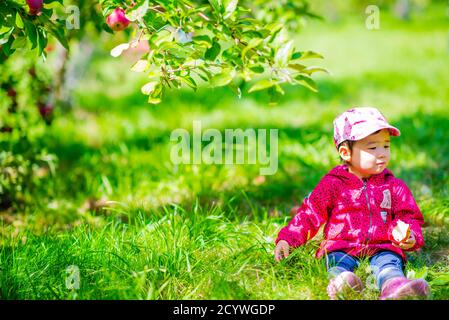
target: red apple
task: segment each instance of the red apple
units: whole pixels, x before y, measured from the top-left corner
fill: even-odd
[[[29,13],[31,15],[37,15],[41,12],[43,5],[43,0],[26,0],[30,10]]]
[[[52,121],[54,108],[52,104],[50,103],[45,103],[39,102],[38,105],[39,112],[41,116],[47,124],[50,124]]]
[[[124,29],[129,25],[130,21],[126,18],[124,10],[119,8],[117,8],[107,17],[106,22],[111,29],[115,31],[120,31]]]

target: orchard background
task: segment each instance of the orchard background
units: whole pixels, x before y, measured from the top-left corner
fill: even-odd
[[[4,0],[0,5],[0,299],[327,299],[324,261],[313,258],[321,236],[297,250],[285,261],[276,264],[273,257],[274,240],[280,228],[288,222],[292,206],[299,204],[328,170],[339,162],[332,141],[332,119],[339,113],[354,105],[376,105],[403,134],[393,141],[391,170],[411,187],[425,216],[425,248],[409,255],[408,277],[424,277],[432,286],[432,299],[448,299],[449,267],[449,189],[449,117],[446,112],[449,100],[449,9],[447,1],[414,0],[352,1],[225,0],[195,1],[104,1]],[[193,121],[201,121],[203,128],[279,129],[279,168],[275,175],[259,176],[260,165],[174,165],[170,160],[170,132],[181,127],[191,132]],[[377,299],[377,291],[370,287],[352,299]],[[367,262],[357,272],[368,284]]]

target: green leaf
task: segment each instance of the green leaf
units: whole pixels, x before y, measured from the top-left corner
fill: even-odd
[[[282,89],[280,85],[276,84],[275,86],[269,88],[268,90],[268,94],[270,98],[270,102],[269,104],[270,106],[274,106],[278,105],[279,102],[281,97],[285,93],[283,89]]]
[[[211,78],[210,83],[212,87],[220,87],[228,85],[233,79],[235,75],[235,70],[229,68],[225,68],[221,73],[215,75]]]
[[[262,90],[267,89],[277,84],[277,82],[272,80],[273,79],[262,79],[253,84],[251,87],[248,91],[249,93]]]
[[[305,73],[311,75],[316,72],[321,72],[330,73],[325,68],[319,67],[311,67],[313,66],[305,68],[300,72]]]
[[[9,40],[10,39],[6,37],[4,38],[0,38],[0,46],[8,42]]]
[[[24,48],[26,47],[27,39],[24,35],[23,37],[17,37],[14,41],[11,47],[11,49],[19,49]]]
[[[260,45],[263,41],[263,39],[258,38],[254,38],[250,40],[247,46],[243,49],[241,54],[242,58],[243,59],[248,51]]]
[[[14,40],[14,37],[10,36],[12,37],[9,37],[7,42],[2,44],[2,47],[1,47],[4,53],[8,56],[12,54],[15,50],[10,48]]]
[[[212,41],[209,36],[205,35],[199,35],[192,38],[193,42],[200,45],[204,45],[209,48],[212,46]]]
[[[149,104],[158,104],[162,102],[162,99],[159,97],[153,97],[149,96],[148,101]]]
[[[162,43],[170,43],[173,41],[174,37],[173,32],[170,31],[165,29],[163,30],[162,30],[156,34],[155,35],[156,38],[153,40],[154,44],[158,47],[162,45]]]
[[[197,72],[197,74],[203,81],[208,82],[209,79],[201,73],[199,72]]]
[[[197,85],[195,81],[191,77],[187,75],[188,76],[179,76],[178,79],[179,80],[184,83],[190,87],[195,90],[197,89]]]
[[[14,29],[14,27],[13,27],[9,29],[9,31],[4,33],[0,35],[0,45],[2,45],[8,42],[12,33],[13,33]]]
[[[130,12],[125,14],[126,18],[131,21],[137,21],[135,20],[141,21],[142,19],[146,14],[149,8],[149,5],[148,0],[145,0],[143,4]]]
[[[213,76],[210,71],[206,69],[207,68],[200,66],[196,72],[201,78],[207,82],[213,77]],[[201,73],[199,72],[200,70],[201,72]]]
[[[249,69],[254,72],[257,73],[263,73],[264,71],[264,70],[263,66],[259,65],[256,65],[249,68]]]
[[[62,0],[45,0],[44,3],[45,3],[45,7],[49,9],[60,10],[65,10],[65,8],[62,2]]]
[[[260,32],[252,29],[250,30],[244,31],[243,33],[245,36],[245,38],[250,38],[248,39],[257,38],[265,38],[263,34]]]
[[[217,0],[209,0],[209,2],[211,6],[213,9],[214,13],[218,16],[220,16],[222,13],[222,8],[219,1]]]
[[[276,39],[277,36],[281,31],[284,26],[280,23],[271,23],[265,27],[268,31],[269,29],[269,34],[266,36],[270,35],[269,36],[268,42],[272,43],[271,42]]]
[[[7,26],[0,26],[0,37],[5,33],[10,32],[12,28]]]
[[[285,92],[279,84],[277,84],[273,87],[275,90],[275,92],[280,93],[278,94],[284,95],[285,93]]]
[[[289,64],[288,67],[297,71],[302,72],[305,68],[306,70],[306,66],[301,64]]]
[[[53,9],[50,9],[43,7],[41,11],[41,14],[38,16],[40,21],[43,21],[41,22],[48,20],[52,17],[53,13]]]
[[[24,24],[22,19],[19,13],[17,13],[16,16],[15,24],[18,28],[22,29],[24,28]]]
[[[239,25],[251,26],[259,24],[260,22],[259,20],[252,18],[241,18],[243,19],[239,19],[237,23]]]
[[[279,66],[284,66],[288,63],[291,58],[292,53],[293,49],[293,40],[291,40],[281,46],[276,52],[274,59],[275,63]]]
[[[204,60],[200,59],[192,59],[188,58],[183,65],[184,67],[188,67],[195,68],[202,66],[205,64]]]
[[[300,58],[302,55],[302,53],[300,52],[294,52],[292,55],[291,60],[295,60]]]
[[[132,66],[131,70],[135,72],[141,72],[145,71],[148,68],[149,64],[147,60],[139,60]]]
[[[146,95],[150,95],[156,88],[160,83],[159,81],[151,81],[142,86],[141,91],[142,93]]]
[[[294,77],[295,83],[299,84],[311,90],[311,91],[318,92],[315,82],[310,78],[306,76],[302,75],[298,75]]]
[[[242,95],[242,91],[240,87],[236,84],[234,83],[230,83],[228,87],[236,94],[239,99],[241,99]]]
[[[226,0],[224,1],[225,13],[223,17],[225,19],[227,19],[232,16],[236,9],[237,8],[238,0]]]
[[[271,23],[265,27],[266,29],[270,30],[271,33],[275,34],[280,31],[283,27],[283,25],[282,23],[274,22],[275,23]]]
[[[66,37],[64,28],[58,28],[57,26],[53,25],[49,25],[47,29],[49,33],[53,35],[61,44],[65,49],[69,50],[69,44]]]
[[[220,53],[221,49],[221,47],[217,40],[215,38],[214,41],[211,47],[207,49],[204,56],[206,60],[213,61],[217,58]]]
[[[38,36],[37,31],[35,25],[30,22],[27,20],[25,20],[24,23],[26,32],[29,39],[32,45],[31,49],[33,49],[37,47],[38,41]]]
[[[38,42],[39,46],[38,47],[38,54],[40,57],[43,53],[46,46],[47,46],[48,40],[46,32],[44,29],[38,29],[38,35],[39,33]]]
[[[314,58],[323,59],[325,58],[321,55],[315,52],[311,51],[307,51],[303,52],[294,52],[291,58],[293,60],[301,59],[299,60],[309,59]]]
[[[158,104],[162,101],[162,97],[164,90],[164,89],[161,83],[158,83],[155,87],[152,93],[149,95],[148,99],[148,103],[153,104]]]

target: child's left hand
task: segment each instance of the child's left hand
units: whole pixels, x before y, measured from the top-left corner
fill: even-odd
[[[416,241],[416,239],[412,230],[410,233],[410,236],[406,241],[399,243],[398,244],[393,242],[393,245],[404,250],[410,249],[411,248],[415,245]]]

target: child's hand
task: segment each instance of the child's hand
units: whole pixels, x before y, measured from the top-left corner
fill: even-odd
[[[283,258],[287,258],[289,255],[290,251],[290,247],[287,241],[283,240],[280,240],[277,244],[274,252],[275,258],[276,261],[280,261]]]
[[[416,239],[414,235],[413,231],[411,231],[410,234],[409,238],[405,241],[397,244],[393,242],[393,245],[404,250],[410,249],[411,248],[415,245],[416,241]]]

